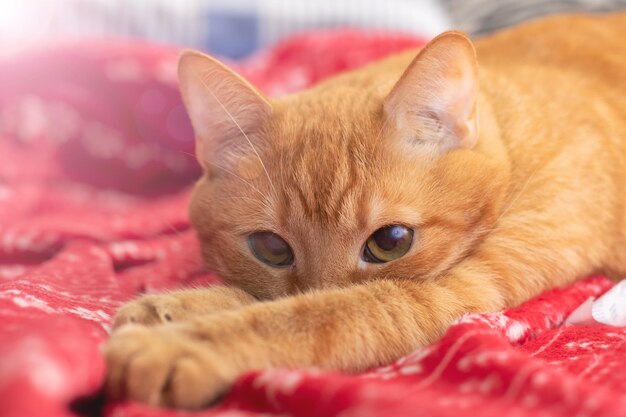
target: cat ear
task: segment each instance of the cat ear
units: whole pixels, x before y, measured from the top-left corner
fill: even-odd
[[[478,68],[475,50],[469,38],[461,32],[449,31],[438,36],[423,48],[409,66],[386,99],[384,109],[386,116],[402,137],[412,143],[424,143],[443,151],[455,148],[472,148],[478,137],[477,97],[478,91]]]
[[[223,165],[235,154],[245,149],[249,154],[250,150],[249,136],[259,130],[268,118],[272,110],[271,105],[265,97],[243,78],[214,58],[195,51],[184,51],[179,59],[178,74],[181,94],[196,136],[196,156],[204,170],[211,171],[211,167]]]

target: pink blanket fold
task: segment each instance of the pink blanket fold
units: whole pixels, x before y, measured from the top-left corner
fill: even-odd
[[[177,50],[149,44],[119,40],[98,40],[51,45],[0,60],[0,417],[104,416],[109,417],[162,417],[188,414],[130,403],[109,403],[99,394],[106,369],[99,348],[106,339],[110,319],[120,304],[141,292],[215,283],[218,279],[204,270],[186,212],[188,188],[199,173],[193,154],[193,135],[177,91],[175,73]],[[564,318],[588,297],[600,295],[613,285],[607,278],[593,277],[565,289],[552,291],[519,307],[496,314],[466,316],[453,325],[442,340],[385,366],[361,375],[346,375],[308,370],[270,370],[243,375],[220,406],[192,414],[200,416],[249,416],[272,415],[313,416],[456,416],[470,413],[476,416],[626,416],[626,329],[614,327],[564,327]],[[353,68],[393,52],[422,44],[421,40],[395,35],[343,31],[297,36],[234,67],[271,96],[302,89],[333,73]]]

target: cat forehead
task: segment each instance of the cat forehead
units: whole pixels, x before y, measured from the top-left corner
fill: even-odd
[[[249,137],[253,141],[270,146],[259,146],[260,158],[252,152],[246,157],[241,158],[237,166],[239,176],[247,180],[253,179],[265,184],[268,177],[274,182],[273,187],[262,187],[273,194],[276,217],[285,219],[297,216],[311,222],[327,225],[333,228],[358,229],[369,223],[374,208],[383,206],[382,200],[374,196],[382,190],[387,177],[394,177],[403,163],[387,150],[382,112],[383,94],[374,94],[363,89],[332,86],[296,94],[273,102],[274,111],[271,119],[260,134],[265,137]]]
[[[420,186],[418,180],[406,185],[407,174],[396,170],[388,158],[382,158],[380,153],[374,152],[369,154],[363,153],[363,149],[351,150],[350,145],[344,143],[345,147],[332,150],[323,146],[316,152],[296,152],[289,157],[275,159],[275,165],[270,169],[279,175],[273,176],[277,184],[277,205],[282,208],[275,211],[278,218],[303,219],[335,230],[352,231],[360,231],[390,216],[387,221],[416,217],[414,212],[409,217],[400,207],[410,207],[411,203],[406,201],[406,194],[412,194]]]
[[[376,113],[381,109],[386,95],[374,85],[366,86],[331,83],[328,86],[324,85],[285,97],[275,101],[277,114],[283,118],[308,119],[313,118],[346,124],[365,118],[370,118],[372,113]]]
[[[283,203],[288,204],[292,210],[301,216],[313,221],[335,226],[340,225],[357,227],[354,218],[367,209],[369,196],[368,187],[366,183],[366,176],[356,159],[349,157],[345,149],[337,148],[335,152],[330,151],[328,147],[322,147],[317,153],[309,152],[302,152],[284,160],[286,164],[280,167],[283,172],[281,184],[281,191]]]

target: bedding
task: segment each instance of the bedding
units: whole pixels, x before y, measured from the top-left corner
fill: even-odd
[[[176,88],[176,49],[135,41],[106,39],[41,46],[0,61],[0,417],[40,417],[99,416],[113,417],[222,416],[456,416],[463,413],[485,416],[626,416],[626,328],[605,326],[564,326],[564,319],[583,302],[608,290],[614,283],[603,276],[590,277],[567,288],[550,291],[518,307],[494,314],[467,315],[459,320],[438,343],[418,350],[392,363],[355,376],[314,370],[266,370],[243,375],[219,405],[192,413],[155,409],[136,403],[109,403],[101,392],[106,367],[99,348],[106,339],[113,314],[123,302],[139,294],[189,286],[217,284],[219,279],[205,270],[186,213],[189,188],[199,174],[193,154],[193,136]],[[229,63],[269,95],[281,95],[306,87],[334,73],[353,68],[390,53],[422,44],[420,39],[390,34],[343,31],[298,35],[245,61]]]

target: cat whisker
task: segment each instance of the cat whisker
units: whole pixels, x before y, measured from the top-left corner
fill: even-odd
[[[389,120],[389,118],[387,117],[385,117],[381,127],[376,137],[376,143],[380,143],[380,140],[385,129]]]
[[[281,188],[284,188],[286,183],[285,180],[285,170],[286,172],[285,165],[285,155],[284,151],[280,151],[280,163],[279,167],[280,167],[279,171],[280,171]]]
[[[196,155],[189,152],[188,152],[181,150],[177,150],[177,152],[182,154],[190,156],[194,158],[194,160],[196,159]]]
[[[251,183],[239,175],[224,167],[218,164],[213,163],[214,166],[218,168],[240,180],[249,186],[256,192],[260,195],[265,198],[265,195],[256,187]]]
[[[224,167],[214,163],[213,165],[229,174],[234,176],[248,185],[252,188],[258,193],[264,197],[266,196],[259,190],[259,189],[255,187],[249,182],[240,176],[229,170]],[[195,158],[196,156],[193,154],[185,151],[179,150],[180,153],[191,156]]]
[[[182,231],[176,228],[173,224],[173,223],[168,221],[167,223],[166,221],[166,226],[179,237],[182,237],[183,235]]]
[[[195,75],[201,83],[216,101],[229,118],[236,126],[244,137],[252,149],[259,161],[272,188],[275,191],[274,185],[270,177],[266,167],[259,154],[257,150],[248,136],[239,124],[217,96],[198,74]]]
[[[500,221],[503,217],[513,206],[521,196],[526,189],[528,185],[535,175],[534,171],[526,180],[523,185],[505,208],[499,215],[495,223],[495,227],[486,231],[486,233],[490,233],[501,228]]]
[[[252,198],[243,196],[229,196],[228,199],[235,199],[240,200],[249,201],[253,203],[260,203],[263,207],[263,208],[269,212],[271,212],[272,208],[266,200],[256,200]]]
[[[526,189],[531,180],[535,177],[535,172],[533,172],[527,179],[519,191],[511,201],[509,204],[500,214],[496,222],[497,223],[510,209],[517,201],[521,196]]]

